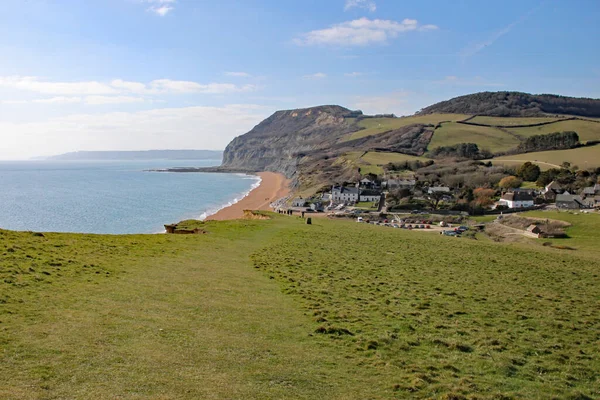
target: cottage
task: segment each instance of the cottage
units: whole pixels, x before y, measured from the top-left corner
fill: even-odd
[[[292,204],[293,207],[304,207],[306,203],[306,200],[300,197],[301,198],[297,198],[293,199]]]
[[[588,187],[584,188],[581,193],[582,197],[592,197],[600,195],[600,184],[595,184],[595,185]]]
[[[357,202],[359,199],[359,194],[360,190],[355,187],[332,187],[332,201],[337,202]]]
[[[544,188],[541,192],[544,199],[550,201],[554,201],[556,198],[557,194],[562,194],[564,191],[558,183],[554,181],[553,181],[544,187]]]
[[[360,187],[365,188],[372,188],[376,186],[376,182],[371,180],[367,178],[363,178],[363,179],[359,181],[359,183]]]
[[[315,203],[311,203],[310,206],[311,210],[316,212],[320,212],[324,211],[324,207],[323,207],[322,203],[318,202],[313,202]]]
[[[380,200],[381,196],[380,192],[373,190],[364,190],[360,192],[360,196],[359,197],[361,202],[377,202]]]
[[[563,194],[558,194],[556,197],[556,204],[557,208],[562,209],[579,209],[588,208],[581,197],[577,195]]]
[[[528,193],[514,192],[508,192],[503,195],[497,204],[506,206],[509,208],[519,208],[532,207],[534,204],[534,200],[532,196]]]

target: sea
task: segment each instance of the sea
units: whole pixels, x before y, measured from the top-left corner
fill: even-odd
[[[240,200],[261,182],[259,177],[246,174],[150,172],[149,170],[176,167],[202,167],[220,165],[220,160],[154,160],[150,161],[0,161],[0,229],[48,232],[73,232],[107,234],[164,233],[164,225],[187,219],[203,219],[219,210]]]

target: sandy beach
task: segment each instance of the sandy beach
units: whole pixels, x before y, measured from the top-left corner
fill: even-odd
[[[271,210],[270,204],[276,200],[289,195],[289,181],[281,174],[270,172],[261,172],[257,174],[262,180],[258,187],[251,191],[248,195],[238,202],[221,210],[214,214],[207,217],[207,220],[225,220],[241,218],[243,215],[243,210]]]

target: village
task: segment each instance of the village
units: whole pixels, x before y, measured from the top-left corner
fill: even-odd
[[[475,214],[464,208],[459,189],[446,186],[421,186],[415,178],[376,179],[378,177],[363,177],[359,182],[334,185],[328,190],[307,198],[299,197],[280,202],[275,208],[285,209],[288,214],[326,216],[330,218],[351,218],[361,223],[368,223],[396,228],[424,230],[450,236],[459,236],[470,228],[464,225],[471,215],[496,215],[499,221],[506,214],[535,210],[557,210],[591,212],[600,208],[600,183],[582,189],[579,193],[572,193],[554,180],[542,188],[521,188],[483,189],[491,199],[486,207],[478,207]],[[529,234],[535,235],[539,233],[535,227],[529,227]],[[483,226],[475,225],[470,227],[481,230]],[[397,201],[399,197],[407,200],[403,203]]]

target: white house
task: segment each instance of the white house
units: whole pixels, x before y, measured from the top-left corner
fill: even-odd
[[[305,205],[306,201],[306,200],[300,197],[301,198],[297,198],[293,199],[292,204],[293,207],[302,207]]]
[[[332,201],[337,202],[357,202],[359,199],[359,189],[355,187],[333,187],[331,193]]]
[[[534,206],[534,199],[530,194],[521,192],[509,192],[504,194],[498,202],[498,205],[504,205],[510,208],[519,208],[530,207]]]
[[[428,190],[428,194],[438,193],[442,193],[449,194],[450,192],[450,188],[448,187],[443,187],[439,186],[441,187],[429,187]]]

